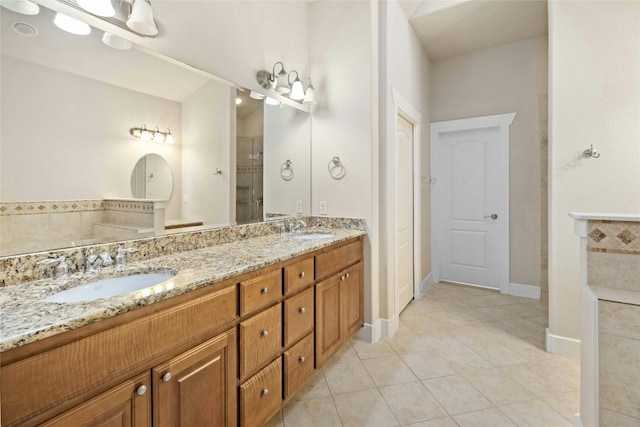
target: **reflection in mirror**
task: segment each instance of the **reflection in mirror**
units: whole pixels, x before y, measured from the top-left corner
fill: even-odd
[[[164,212],[166,221],[172,225],[203,223],[205,227],[235,224],[237,211],[236,194],[242,198],[242,184],[236,184],[236,129],[232,127],[236,113],[233,102],[237,91],[231,84],[216,77],[137,47],[124,51],[112,49],[101,42],[103,32],[93,29],[90,35],[80,37],[59,30],[53,24],[54,12],[42,6],[40,14],[35,16],[19,15],[4,9],[0,15],[1,75],[0,182],[0,256],[125,239],[113,230],[127,230],[127,238],[142,235],[143,225],[135,229],[117,222],[128,215],[138,215],[135,203],[126,203],[132,193],[132,169],[143,155],[154,154],[164,158],[172,174],[173,190],[159,198],[167,200]],[[310,199],[310,181],[297,181],[309,170],[310,159],[295,158],[295,153],[310,153],[310,135],[309,131],[304,138],[299,138],[293,154],[273,153],[266,132],[262,151],[252,140],[251,164],[275,162],[268,171],[278,173],[282,162],[291,157],[296,168],[295,182],[305,191],[294,198],[302,201],[306,213]],[[251,181],[251,205],[260,209],[246,221],[260,220],[270,212],[295,214],[295,202],[287,201],[279,207],[268,200],[274,194],[271,176],[265,177],[262,201],[257,186],[263,177],[255,174]],[[148,129],[171,129],[175,144],[136,139],[129,134],[129,129],[143,125]],[[12,21],[25,21],[37,28],[37,37],[28,37],[12,30]],[[262,114],[265,128],[274,130],[271,114]],[[277,126],[284,135],[289,124],[281,120]],[[261,130],[237,135],[255,137],[263,134]],[[309,129],[309,113],[289,113],[290,117],[304,114]],[[297,111],[289,106],[277,111]],[[117,203],[106,199],[120,199]]]
[[[171,196],[173,188],[173,178],[170,167],[166,160],[160,155],[151,153],[145,155],[139,159],[134,168],[131,177],[131,186],[133,197],[141,199],[169,200]]]
[[[263,101],[254,99],[247,95],[247,92],[238,92],[236,103],[237,118],[236,143],[236,221],[238,225],[263,220],[263,204],[264,200],[263,187],[263,161],[264,157],[263,140],[264,106]]]

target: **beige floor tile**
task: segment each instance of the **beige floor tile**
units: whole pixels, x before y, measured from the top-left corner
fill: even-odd
[[[404,383],[416,381],[418,379],[400,357],[396,355],[380,358],[364,360],[363,363],[370,376],[378,387]]]
[[[375,388],[375,384],[360,360],[344,360],[342,362],[326,366],[322,369],[330,392],[334,395],[365,390]]]
[[[459,329],[452,332],[454,337],[464,343],[468,345],[482,343],[495,340],[495,338],[485,332],[483,328],[478,326],[470,326],[466,325]]]
[[[327,397],[331,395],[331,394],[322,370],[318,370],[315,374],[313,378],[308,381],[302,389],[295,394],[292,400],[302,400],[321,397]]]
[[[507,340],[503,340],[503,342],[506,346],[515,351],[524,358],[530,361],[537,361],[555,358],[553,354],[546,352],[543,345],[536,345],[526,340],[520,339],[509,339]]]
[[[322,397],[313,399],[292,401],[287,404],[283,409],[284,423],[286,427],[333,427],[340,426],[341,423],[332,398],[330,397]]]
[[[419,379],[423,380],[445,376],[453,375],[457,373],[454,369],[449,366],[443,359],[434,352],[430,350],[426,350],[421,352],[416,353],[402,354],[401,356],[403,360],[407,365]]]
[[[454,416],[456,423],[461,427],[514,427],[516,426],[506,415],[496,408],[491,408],[480,411],[472,412],[460,415]]]
[[[640,418],[636,418],[625,415],[612,411],[601,408],[600,411],[600,427],[640,427]]]
[[[448,365],[459,373],[466,377],[470,376],[481,375],[495,372],[496,368],[490,363],[475,352],[469,347],[463,344],[445,347],[440,346],[435,348],[436,353],[445,360]]]
[[[563,416],[572,423],[575,418],[575,414],[580,412],[580,390],[576,390],[571,392],[547,397],[540,399],[545,403]]]
[[[444,417],[446,418],[441,418],[433,420],[425,421],[420,422],[406,425],[408,427],[458,427],[458,424],[450,417]]]
[[[264,427],[284,427],[284,422],[283,417],[282,410],[279,410],[265,425]]]
[[[397,426],[398,424],[387,404],[377,389],[345,394],[335,400],[336,409],[343,425],[353,427],[374,427]]]
[[[423,383],[431,393],[445,409],[451,415],[459,414],[491,407],[492,405],[487,399],[466,380],[460,375],[451,376],[428,380],[423,381]]]
[[[478,307],[489,307],[505,305],[513,304],[517,304],[521,302],[520,298],[502,294],[496,294],[490,295],[477,297],[469,300],[467,304]]]
[[[554,377],[563,382],[569,387],[574,390],[580,389],[580,369],[579,365],[568,359],[559,357],[555,357],[550,359],[544,360],[537,364],[544,373],[550,377]]]
[[[508,347],[500,341],[494,340],[470,345],[468,346],[482,357],[496,367],[501,367],[525,363],[528,361],[516,352]]]
[[[502,368],[502,373],[519,384],[528,391],[538,397],[542,397],[569,392],[576,388],[569,386],[564,382],[558,378],[557,374],[551,374],[542,368],[539,363],[526,363],[528,364],[516,365]]]
[[[393,337],[384,339],[398,354],[413,353],[429,349],[429,346],[423,341],[419,337],[415,332],[405,326],[401,326],[399,330],[395,333]]]
[[[351,339],[350,341],[356,353],[361,360],[389,356],[397,354],[390,345],[383,339],[378,340],[376,343],[369,343],[355,339]]]
[[[518,427],[549,427],[572,426],[572,424],[546,404],[539,400],[530,400],[532,401],[522,402],[500,407],[500,410],[506,414]]]
[[[504,405],[533,399],[535,396],[530,393],[517,383],[501,373],[497,372],[494,374],[490,374],[470,377],[466,379],[479,391],[496,406]]]
[[[403,384],[390,386],[380,388],[380,392],[398,421],[402,424],[407,424],[439,418],[446,417],[447,413],[422,383],[417,382]]]

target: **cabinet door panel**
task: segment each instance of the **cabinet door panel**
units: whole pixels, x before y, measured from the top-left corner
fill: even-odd
[[[282,270],[279,269],[268,274],[263,275],[253,279],[246,281],[240,283],[240,314],[243,316],[261,307],[268,305],[282,296]]]
[[[279,304],[240,323],[239,331],[240,337],[240,376],[241,380],[247,379],[250,375],[276,356],[282,350],[282,306]]]
[[[150,376],[147,372],[107,391],[88,401],[41,425],[51,427],[86,426],[97,427],[151,427],[151,385]],[[142,386],[146,387],[146,392],[139,396],[135,391]]]
[[[283,354],[284,366],[284,395],[285,399],[290,397],[314,374],[314,345],[313,334],[310,333],[291,348]]]
[[[342,290],[343,330],[345,339],[347,339],[362,327],[364,320],[363,289],[363,264],[359,263],[346,271],[344,275],[345,279],[342,284]]]
[[[299,294],[284,301],[284,346],[287,347],[309,332],[313,330],[314,324],[314,296],[313,289],[309,288]]]
[[[235,375],[236,369],[235,330],[232,329],[157,367],[152,370],[154,398],[154,426],[163,427],[189,426],[212,427],[236,426],[236,398]]]
[[[341,297],[341,282],[339,276],[335,276],[316,285],[316,361],[317,367],[322,366],[327,359],[339,348],[342,343],[341,311],[340,307]]]
[[[281,358],[280,357],[253,376],[240,386],[240,427],[258,427],[263,425],[282,404],[282,369]]]
[[[313,283],[314,279],[314,258],[309,258],[288,266],[284,268],[284,272],[285,280],[284,279],[285,294],[288,294],[296,290]]]

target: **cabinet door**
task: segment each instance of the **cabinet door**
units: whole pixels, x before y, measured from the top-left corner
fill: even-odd
[[[154,426],[159,427],[195,426],[208,427],[237,426],[236,407],[237,401],[236,378],[236,337],[235,328],[224,333],[168,361],[152,370],[153,388],[153,402]]]
[[[341,323],[342,310],[340,309],[341,293],[341,283],[340,276],[334,276],[316,285],[316,366],[319,367],[339,348],[342,343],[343,330]]]
[[[115,387],[45,423],[41,426],[52,427],[84,426],[101,427],[151,427],[151,383],[148,371]]]
[[[363,326],[364,318],[363,291],[363,264],[361,262],[345,271],[341,277],[342,281],[341,290],[342,324],[344,340],[348,339]]]

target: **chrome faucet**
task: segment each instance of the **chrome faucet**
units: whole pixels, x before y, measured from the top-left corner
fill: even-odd
[[[294,223],[292,221],[289,225],[289,229],[290,233],[294,233],[299,231],[300,228],[308,227],[307,226],[306,222],[299,220],[298,221]]]
[[[42,260],[37,262],[37,264],[44,265],[51,265],[56,263],[58,264],[55,269],[55,275],[54,277],[57,281],[58,279],[65,280],[69,278],[69,267],[66,261],[66,257],[62,256],[58,258],[50,258]]]
[[[114,262],[112,258],[109,254],[108,252],[104,251],[100,253],[99,256],[102,261],[102,266],[105,267],[111,266],[115,263]]]
[[[116,259],[115,257],[116,269],[118,271],[123,271],[126,267],[126,255],[135,253],[138,250],[132,247],[125,249],[124,246],[120,246],[117,250]]]
[[[94,254],[93,249],[89,249],[85,254],[85,273],[90,274],[97,274],[101,272],[101,268],[103,264],[103,259],[99,256]]]

